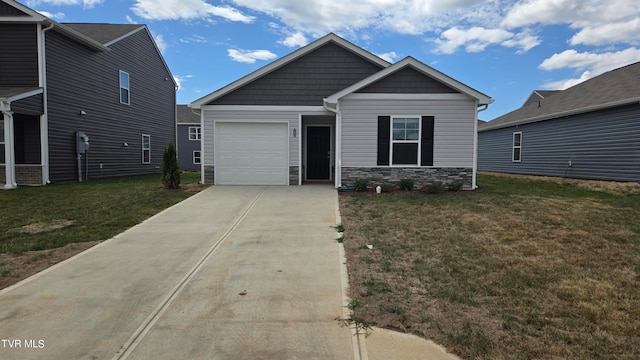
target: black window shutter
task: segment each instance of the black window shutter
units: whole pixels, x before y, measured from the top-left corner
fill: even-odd
[[[377,165],[389,165],[390,141],[390,124],[391,116],[378,116],[378,146],[377,161]]]
[[[434,116],[422,116],[422,125],[421,148],[421,166],[433,166],[433,154],[434,132]]]

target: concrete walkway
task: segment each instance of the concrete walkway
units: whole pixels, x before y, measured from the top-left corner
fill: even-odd
[[[445,351],[423,339],[376,328],[366,340],[338,321],[348,317],[346,292],[347,280],[343,248],[336,240],[335,224],[339,221],[337,193],[331,186],[311,185],[299,187],[212,187],[111,239],[0,292],[0,359],[347,359],[370,360],[405,359],[452,359]]]
[[[340,262],[335,230],[337,194],[330,186],[279,187],[218,187],[206,190],[106,242],[0,293],[0,359],[350,359],[354,358],[352,333],[335,319],[343,316]]]

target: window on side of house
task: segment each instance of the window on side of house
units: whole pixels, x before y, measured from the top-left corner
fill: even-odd
[[[151,149],[150,140],[150,135],[143,134],[142,137],[142,163],[145,164],[149,164],[151,163],[150,154]]]
[[[198,126],[192,126],[194,127],[189,127],[189,140],[192,140],[197,141],[201,140],[201,128]]]
[[[130,82],[129,75],[128,73],[121,70],[119,72],[120,95],[120,103],[128,105],[130,104]]]
[[[0,164],[5,164],[5,141],[4,124],[4,120],[0,120]]]
[[[201,151],[197,150],[195,151],[193,151],[193,164],[197,164],[197,165],[201,164]]]
[[[420,143],[420,116],[410,117],[392,117],[391,126],[391,144],[390,151],[391,165],[419,165]]]
[[[522,132],[514,132],[513,135],[513,147],[512,158],[512,162],[519,162],[521,161],[522,141]]]

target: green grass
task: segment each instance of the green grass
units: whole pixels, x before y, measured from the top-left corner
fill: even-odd
[[[159,175],[107,179],[80,183],[61,184],[38,187],[20,187],[14,190],[0,191],[0,204],[2,204],[2,216],[0,220],[0,253],[10,253],[19,254],[27,251],[57,248],[70,243],[94,241],[108,239],[166,208],[191,196],[193,192],[182,190],[164,190]],[[26,233],[18,230],[25,226],[35,224],[54,224],[66,220],[72,221],[71,225],[58,229],[36,233]],[[188,173],[182,173],[182,184],[198,184],[199,173]]]
[[[575,183],[478,175],[479,191],[426,195],[422,193],[364,194],[352,193],[339,195],[352,299],[359,301],[353,315],[368,323],[421,335],[440,343],[463,358],[476,359],[581,358],[640,358],[640,352],[640,223],[640,193],[595,191]],[[363,244],[373,244],[372,251]]]

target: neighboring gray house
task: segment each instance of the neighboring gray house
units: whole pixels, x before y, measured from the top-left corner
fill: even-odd
[[[194,113],[187,105],[177,105],[177,149],[179,165],[181,170],[185,170],[200,171],[201,167],[201,134],[200,117]]]
[[[484,171],[622,181],[640,182],[640,62],[607,72],[563,91],[534,91],[521,108],[479,126],[478,169]]]
[[[108,177],[156,173],[160,171],[163,152],[167,144],[175,139],[175,82],[147,27],[139,24],[60,24],[15,1],[0,0],[0,130],[0,182],[7,188],[23,185],[34,185]]]
[[[417,187],[435,181],[462,180],[466,189],[475,188],[477,117],[478,108],[493,102],[489,97],[411,57],[392,64],[333,34],[329,34],[190,104],[201,116],[203,143],[203,182],[219,184],[259,184],[298,185],[312,181],[330,181],[337,187],[352,187],[357,179],[368,179],[372,185],[395,183],[404,178],[414,178]]]

